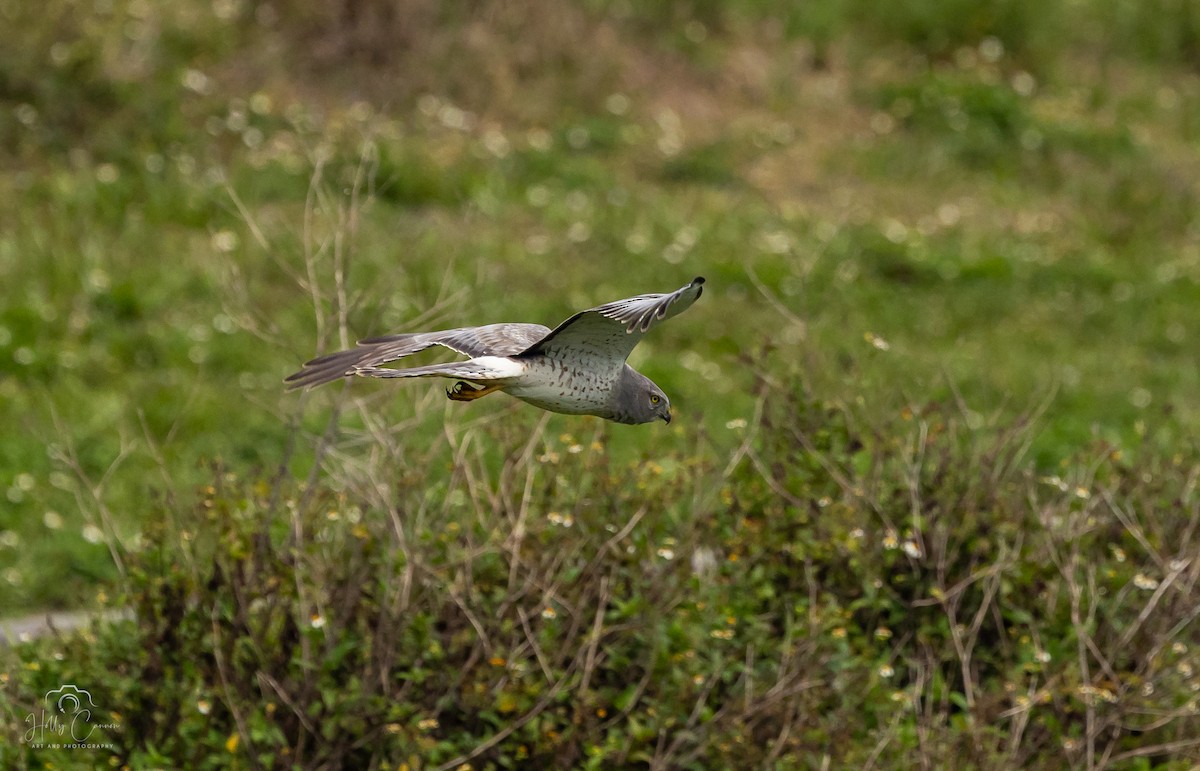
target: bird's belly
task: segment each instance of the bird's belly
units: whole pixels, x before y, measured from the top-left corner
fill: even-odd
[[[583,367],[573,367],[546,361],[517,382],[507,385],[503,390],[515,397],[532,405],[549,411],[567,414],[587,414],[605,416],[610,412],[611,391],[614,385],[610,378],[599,376]]]
[[[509,394],[531,405],[553,412],[568,414],[596,414],[607,409],[607,399],[598,399],[595,395],[557,387],[536,386],[532,387],[511,386],[504,389]]]

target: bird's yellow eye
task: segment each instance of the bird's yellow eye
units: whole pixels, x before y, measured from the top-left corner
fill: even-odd
[[[652,394],[650,397],[651,404],[657,404],[661,401],[660,397],[656,394]]]

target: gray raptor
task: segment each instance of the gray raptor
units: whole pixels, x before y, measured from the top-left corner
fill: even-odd
[[[567,414],[588,414],[628,425],[660,420],[671,422],[670,402],[660,388],[625,362],[630,353],[653,323],[677,315],[691,306],[702,294],[704,279],[699,277],[672,293],[639,295],[576,313],[553,329],[534,323],[502,323],[440,331],[391,335],[359,341],[358,347],[313,359],[285,380],[291,388],[312,387],[353,375],[384,378],[443,377],[459,380],[446,394],[454,401],[472,401],[499,390],[542,409]],[[398,369],[379,366],[438,345],[467,356],[469,360]]]

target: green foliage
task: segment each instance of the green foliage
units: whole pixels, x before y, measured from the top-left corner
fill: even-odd
[[[911,80],[883,89],[879,99],[904,128],[930,136],[942,152],[950,153],[955,163],[968,167],[992,169],[1009,165],[1010,160],[1021,158],[1022,147],[1035,147],[1039,138],[1025,102],[1010,86],[933,73],[923,80]]]
[[[669,158],[663,163],[662,173],[663,181],[715,185],[729,185],[738,182],[736,165],[730,157],[731,151],[727,144],[719,142],[699,147],[690,148],[680,155]]]
[[[1062,39],[1064,11],[1060,2],[1038,2],[1034,0],[986,0],[980,3],[969,0],[903,0],[888,5],[886,12],[870,2],[857,2],[852,5],[855,21],[884,43],[902,43],[932,60],[949,61],[962,49],[974,49],[987,38],[998,41],[1018,62],[1039,72],[1051,65]]]
[[[1019,178],[1054,189],[1070,183],[1071,176],[1079,173],[1081,164],[1110,172],[1114,164],[1143,169],[1144,163],[1127,129],[1102,129],[1067,121],[1048,120],[1035,114],[1030,92],[1036,87],[1028,74],[1013,76],[1012,82],[1001,81],[1002,73],[990,67],[971,67],[963,69],[933,69],[911,78],[884,85],[875,96],[877,104],[898,127],[918,139],[924,152],[913,158],[896,158],[892,152],[879,152],[881,163],[904,164],[905,171],[913,167],[965,169]]]
[[[94,5],[73,0],[51,0],[40,4],[6,3],[0,11],[6,28],[19,31],[0,54],[0,104],[5,107],[0,123],[0,147],[6,154],[33,161],[41,156],[71,152],[78,161],[94,157],[110,162],[128,162],[149,151],[164,152],[173,143],[183,141],[189,132],[186,118],[191,109],[180,85],[188,83],[182,63],[200,55],[221,55],[237,37],[218,33],[221,22],[208,13],[151,13],[143,5],[122,0]],[[194,97],[207,90],[196,84]]]
[[[1101,22],[1100,26],[1106,33],[1106,43],[1119,51],[1132,53],[1152,61],[1178,63],[1193,69],[1200,67],[1200,9],[1185,0],[1151,0],[1147,2],[1131,3],[1111,0],[1097,3],[1095,11]]]
[[[375,173],[378,180],[377,194],[382,200],[401,206],[418,206],[431,205],[450,206],[457,205],[470,198],[472,192],[478,185],[479,170],[471,168],[471,163],[462,161],[450,167],[445,164],[433,165],[421,152],[400,150],[396,152],[382,152],[378,169]]]
[[[1191,563],[1198,510],[1186,501],[1195,455],[1180,456],[1160,467],[1128,464],[1102,446],[1068,478],[1031,476],[1024,460],[1030,424],[971,431],[956,412],[933,404],[905,410],[885,424],[866,424],[857,410],[764,384],[759,420],[732,428],[746,439],[729,460],[701,453],[622,462],[602,430],[589,439],[535,432],[523,443],[514,431],[468,432],[421,457],[396,445],[369,463],[336,470],[339,487],[256,481],[215,468],[212,483],[147,528],[142,545],[125,555],[128,574],[119,602],[133,609],[134,621],[95,627],[88,637],[21,646],[6,658],[5,712],[19,716],[64,677],[87,683],[97,704],[121,705],[112,755],[116,764],[203,767],[260,762],[310,767],[387,765],[633,767],[657,760],[670,766],[793,763],[824,753],[839,766],[861,765],[880,740],[890,742],[889,768],[926,762],[974,767],[1061,768],[1089,747],[1129,760],[1195,737],[1193,652],[1185,628],[1195,612]],[[14,737],[2,745],[6,766],[44,757]],[[446,480],[431,473],[452,449],[456,471]],[[507,450],[502,460],[468,449],[483,442]]]

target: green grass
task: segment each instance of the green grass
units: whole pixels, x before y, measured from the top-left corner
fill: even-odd
[[[1200,323],[1196,139],[1200,103],[1187,5],[902,2],[888,20],[853,2],[779,9],[764,3],[564,4],[544,14],[522,4],[453,5],[388,21],[377,2],[354,3],[365,28],[298,0],[261,13],[241,4],[51,3],[0,9],[14,40],[0,56],[0,198],[0,277],[0,588],[4,613],[125,603],[140,609],[137,623],[3,654],[4,730],[14,730],[29,701],[61,680],[88,678],[123,718],[122,763],[196,766],[289,752],[432,768],[511,728],[484,761],[595,764],[726,765],[741,757],[796,768],[826,752],[836,765],[861,766],[877,745],[901,767],[969,754],[973,768],[1082,766],[1111,739],[1117,768],[1139,768],[1146,747],[1179,769],[1195,759],[1188,633],[1172,626],[1195,605],[1194,568],[1171,573],[1192,539]],[[579,309],[635,293],[670,290],[704,274],[705,298],[641,344],[632,361],[670,394],[678,419],[669,427],[628,428],[537,412],[499,396],[469,405],[447,403],[437,385],[357,382],[304,396],[282,392],[281,378],[317,352],[384,331],[508,320],[554,324]],[[329,736],[316,736],[255,682],[261,670],[318,709]],[[375,692],[352,692],[384,641],[402,640]],[[956,623],[981,612],[976,654],[964,663]],[[412,581],[411,618],[390,616],[404,570]],[[306,619],[345,600],[345,615],[314,631]],[[375,737],[378,755],[337,744],[338,735]],[[1013,712],[1017,692],[1047,699],[1045,710]],[[968,581],[961,609],[929,598]],[[712,552],[718,567],[691,574],[691,554]],[[1136,736],[1142,708],[1171,717]],[[1177,587],[1159,596],[1132,583],[1138,575]],[[239,685],[220,683],[220,639]],[[775,684],[796,698],[752,708]],[[37,765],[47,757],[19,749],[2,760]],[[522,510],[530,542],[510,549]],[[528,564],[532,583],[515,592],[509,580]],[[617,549],[603,544],[643,510]],[[172,685],[152,694],[138,684],[162,676]],[[925,711],[894,711],[914,697]]]

